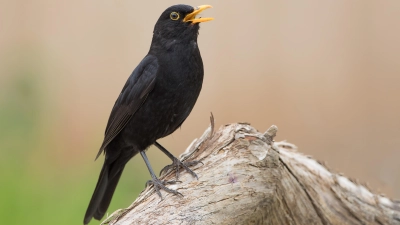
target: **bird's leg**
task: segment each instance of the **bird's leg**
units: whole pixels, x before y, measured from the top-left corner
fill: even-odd
[[[179,195],[183,196],[182,194],[175,190],[170,189],[165,186],[165,184],[170,184],[177,183],[173,181],[171,182],[164,182],[158,179],[155,174],[145,153],[145,151],[140,151],[140,153],[151,175],[152,179],[152,180],[147,182],[146,184],[153,184],[157,193],[160,197],[162,199],[163,199],[161,194],[160,189],[162,189],[167,192],[177,195]]]
[[[179,177],[179,167],[181,166],[188,172],[197,179],[198,179],[198,177],[189,167],[189,166],[193,166],[199,164],[197,163],[201,163],[200,161],[182,162],[177,158],[174,156],[166,149],[157,142],[156,142],[153,144],[157,147],[173,161],[171,165],[168,165],[165,167],[160,171],[160,175],[165,171],[167,171],[172,168],[175,168],[176,172],[176,179],[180,178]]]

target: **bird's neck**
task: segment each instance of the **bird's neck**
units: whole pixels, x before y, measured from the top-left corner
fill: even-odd
[[[168,52],[180,47],[189,47],[193,45],[194,42],[197,46],[197,34],[195,35],[182,36],[177,38],[171,37],[166,37],[163,35],[161,35],[154,32],[151,45],[149,52],[150,53],[162,50],[162,51],[166,51]]]

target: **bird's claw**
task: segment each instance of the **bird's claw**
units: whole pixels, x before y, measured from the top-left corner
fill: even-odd
[[[161,194],[160,189],[161,189],[169,193],[171,193],[175,195],[179,195],[183,197],[183,195],[179,192],[175,190],[170,189],[165,186],[167,184],[174,184],[179,182],[181,181],[162,181],[157,178],[154,177],[152,180],[148,180],[146,183],[146,187],[150,186],[148,185],[153,185],[157,193],[160,197],[162,200],[163,198]]]
[[[160,175],[164,173],[162,172],[167,172],[172,169],[175,169],[176,173],[176,178],[178,181],[179,177],[179,171],[180,167],[182,167],[193,176],[197,179],[199,179],[198,178],[197,174],[192,171],[189,167],[197,165],[199,163],[203,163],[199,161],[181,162],[180,160],[174,157],[173,162],[172,164],[166,166],[160,171]]]

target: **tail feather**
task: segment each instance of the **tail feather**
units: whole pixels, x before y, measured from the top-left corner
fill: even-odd
[[[124,166],[121,168],[112,168],[116,166],[113,166],[105,163],[100,173],[98,181],[95,189],[86,212],[84,219],[84,223],[85,225],[89,223],[93,217],[99,221],[104,215],[111,201],[112,197],[117,185],[124,168]],[[111,174],[115,174],[114,176],[110,177]]]
[[[84,224],[88,224],[92,218],[98,207],[98,206],[103,198],[103,197],[108,185],[108,178],[109,166],[106,164],[104,164],[99,176],[99,178],[95,189],[91,199],[84,218]]]
[[[98,206],[96,211],[94,214],[94,218],[98,220],[99,220],[103,217],[107,210],[109,206],[113,195],[120,178],[124,168],[121,168],[117,174],[110,180],[108,184],[102,199]]]

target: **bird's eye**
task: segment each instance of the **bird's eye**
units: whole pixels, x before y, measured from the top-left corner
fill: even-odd
[[[178,20],[180,16],[179,17],[179,13],[175,12],[173,12],[170,14],[170,18],[173,20]]]

